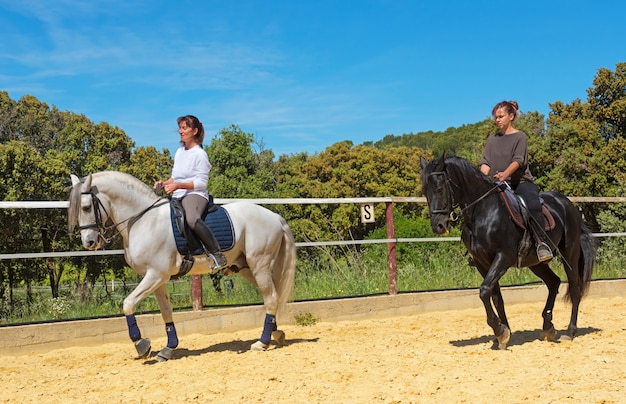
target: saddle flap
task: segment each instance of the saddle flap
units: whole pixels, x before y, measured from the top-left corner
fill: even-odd
[[[524,214],[525,209],[522,209],[522,205],[525,208],[525,204],[521,198],[513,192],[513,190],[507,187],[498,187],[498,191],[511,218],[516,225],[522,229],[526,229],[527,218]],[[540,197],[541,207],[544,217],[544,230],[549,231],[555,229],[555,219],[545,205],[543,200]]]
[[[178,251],[182,255],[200,255],[204,254],[201,243],[189,228],[186,223],[184,209],[179,199],[172,199],[170,204],[171,208],[170,213],[172,223],[172,227]],[[235,239],[233,226],[227,211],[222,207],[213,203],[213,199],[211,197],[206,210],[202,218],[212,231],[218,242],[221,250],[225,251],[233,248]]]
[[[181,200],[174,197],[170,202],[171,212],[172,212],[173,220],[179,232],[184,234],[186,225],[184,218],[185,218],[184,209]]]

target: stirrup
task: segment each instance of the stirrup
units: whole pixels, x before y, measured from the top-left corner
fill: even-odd
[[[211,271],[214,273],[228,266],[228,262],[224,256],[221,252],[218,252],[214,253],[207,253],[207,255],[209,259],[212,263],[211,267]]]
[[[537,256],[540,262],[545,262],[550,260],[554,257],[548,245],[544,242],[540,242],[537,247]]]

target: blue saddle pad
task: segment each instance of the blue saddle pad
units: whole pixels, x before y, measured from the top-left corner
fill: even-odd
[[[213,232],[220,246],[221,250],[226,251],[232,249],[234,245],[235,236],[231,220],[226,210],[222,206],[218,206],[216,210],[209,213],[203,218],[205,222]],[[185,255],[190,252],[193,255],[200,255],[204,254],[199,242],[197,240],[193,240],[191,248],[185,236],[179,231],[174,214],[174,210],[170,209],[170,217],[175,240],[178,251],[181,255]]]

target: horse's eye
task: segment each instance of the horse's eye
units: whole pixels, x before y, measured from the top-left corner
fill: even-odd
[[[90,212],[91,208],[91,205],[84,205],[86,206],[82,206],[82,210],[87,213]]]

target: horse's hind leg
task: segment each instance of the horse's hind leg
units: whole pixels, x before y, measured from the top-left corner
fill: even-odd
[[[553,310],[559,287],[561,282],[559,277],[552,271],[547,263],[540,263],[540,264],[530,267],[531,271],[537,275],[545,284],[548,289],[548,296],[542,313],[543,321],[542,331],[540,334],[540,340],[554,341],[557,336],[557,332],[553,324]]]
[[[260,339],[251,345],[251,350],[258,351],[266,350],[269,346],[273,338],[279,347],[285,344],[285,333],[277,328],[276,317],[279,302],[278,293],[274,284],[271,271],[271,258],[267,257],[258,261],[253,271],[247,268],[238,273],[250,282],[258,287],[263,297],[264,305],[266,313],[263,330]]]
[[[571,311],[570,320],[566,334],[561,336],[559,340],[570,340],[574,339],[577,333],[577,321],[579,306],[583,296],[583,292],[582,290],[583,286],[575,276],[571,276],[568,270],[568,284],[567,295],[571,303]],[[575,268],[571,273],[576,273],[577,268]]]

